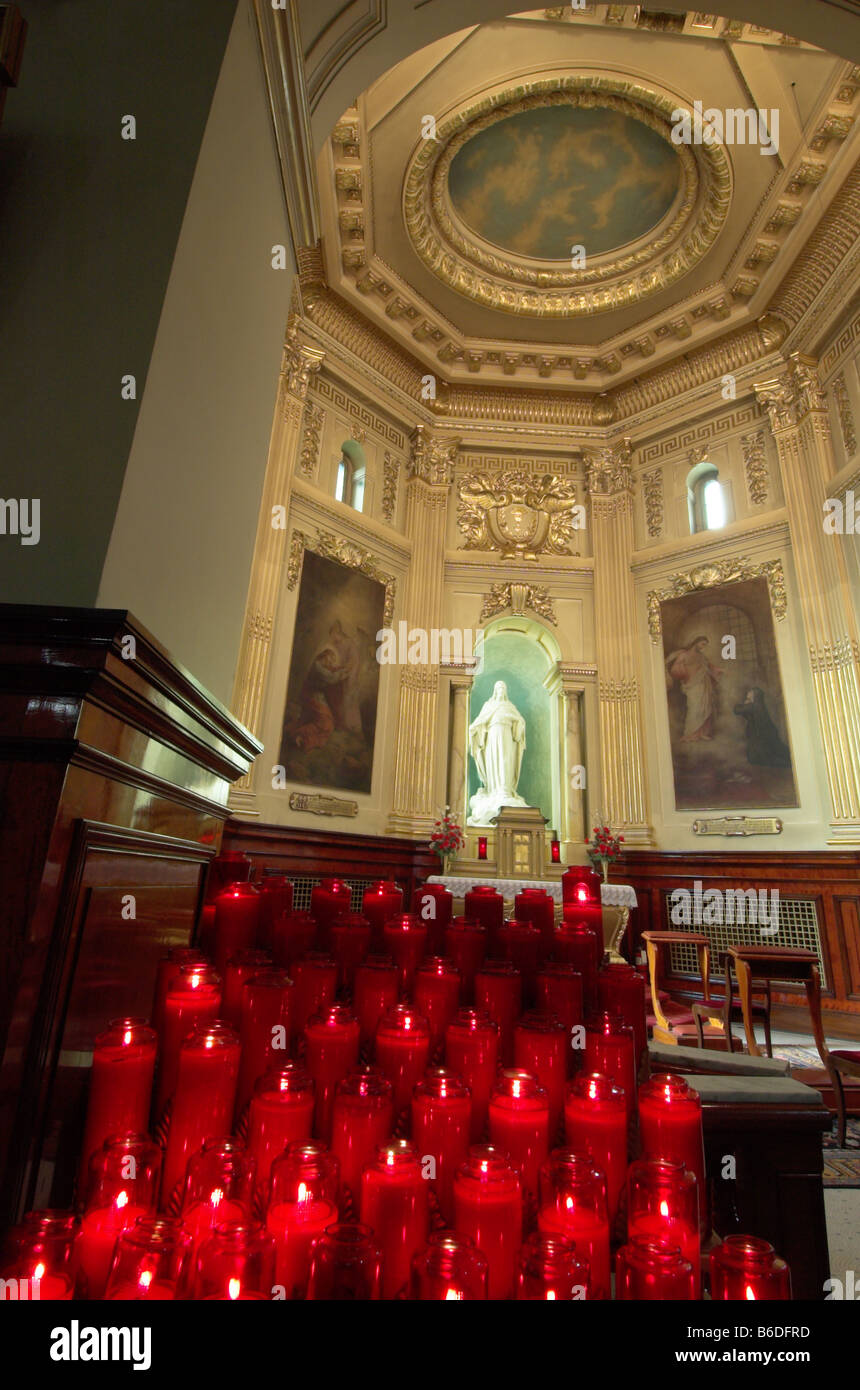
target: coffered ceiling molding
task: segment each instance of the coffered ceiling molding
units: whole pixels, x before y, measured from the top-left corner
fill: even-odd
[[[589,316],[629,306],[673,285],[708,253],[726,220],[732,193],[731,165],[723,147],[718,144],[691,146],[671,143],[671,112],[688,108],[675,96],[605,74],[580,72],[522,79],[515,85],[484,94],[448,113],[436,126],[436,140],[421,138],[406,169],[403,198],[404,219],[411,244],[422,261],[439,279],[459,293],[487,307],[520,316],[562,318]],[[482,132],[520,115],[551,106],[602,112],[628,122],[615,136],[606,130],[602,150],[592,152],[606,166],[617,153],[613,138],[626,144],[629,165],[614,174],[620,188],[642,192],[648,177],[642,166],[630,168],[631,133],[644,126],[662,137],[678,164],[678,192],[656,227],[625,245],[593,256],[585,244],[586,264],[581,268],[569,259],[543,260],[492,245],[465,222],[453,203],[450,185],[452,164]]]

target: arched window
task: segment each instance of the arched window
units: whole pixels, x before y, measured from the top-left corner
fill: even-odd
[[[688,508],[691,533],[722,528],[726,524],[727,518],[726,498],[716,466],[708,460],[703,460],[692,468],[687,477]]]
[[[338,464],[335,485],[335,498],[359,511],[363,510],[366,475],[366,462],[362,448],[359,442],[349,438],[342,445],[341,457]]]

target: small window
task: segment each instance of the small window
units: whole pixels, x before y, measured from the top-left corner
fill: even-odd
[[[720,529],[726,525],[727,513],[725,493],[716,466],[707,460],[703,460],[692,469],[687,477],[687,488],[690,529],[693,534],[708,530]]]
[[[356,440],[348,440],[343,443],[341,457],[338,463],[335,484],[335,498],[359,511],[363,510],[366,476],[366,463],[361,445]]]

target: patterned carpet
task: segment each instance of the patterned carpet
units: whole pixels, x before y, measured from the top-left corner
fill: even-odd
[[[846,1148],[838,1148],[836,1132],[837,1124],[835,1116],[831,1132],[823,1136],[824,1158],[823,1184],[825,1188],[860,1188],[860,1119],[849,1116],[847,1120]],[[793,1069],[821,1068],[821,1060],[815,1047],[779,1045],[773,1048],[773,1056],[789,1061]]]

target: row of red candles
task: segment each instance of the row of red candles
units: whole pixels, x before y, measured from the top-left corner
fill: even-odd
[[[356,1296],[321,1292],[326,1268],[366,1269],[366,1296],[396,1297],[410,1282],[417,1297],[512,1297],[609,1296],[610,1237],[627,1177],[627,1244],[618,1254],[616,1297],[698,1297],[704,1165],[698,1097],[678,1078],[649,1082],[637,1094],[644,1149],[660,1157],[627,1168],[628,1135],[645,1032],[643,980],[630,966],[599,967],[603,931],[578,907],[555,929],[550,897],[532,890],[512,923],[504,924],[500,894],[479,889],[474,918],[452,919],[450,893],[434,884],[420,891],[417,914],[376,919],[393,960],[362,959],[374,943],[368,919],[379,897],[394,907],[395,884],[376,885],[365,896],[364,921],[349,914],[347,885],[321,884],[309,915],[291,913],[289,884],[272,884],[264,894],[238,883],[217,898],[213,955],[226,966],[224,990],[197,952],[174,952],[159,971],[152,1028],[127,1019],[97,1041],[83,1155],[90,1172],[83,1217],[74,1244],[79,1290],[116,1297],[195,1296],[199,1297]],[[727,1297],[786,1297],[787,1270],[762,1243],[746,1238],[740,1254],[731,1240],[716,1252],[716,1287]],[[145,1138],[158,1037],[160,1048],[155,1114],[171,1113],[162,1176],[160,1149]],[[579,1080],[567,1081],[580,1057],[570,1038],[597,1000],[606,1008],[599,1025],[585,1028],[584,1068]],[[423,959],[430,927],[440,920],[451,959]],[[159,1195],[164,1206],[183,1190],[182,1224],[154,1217]],[[456,1229],[435,1235],[423,1256],[429,1228],[428,1186],[434,1190],[436,1219]],[[393,1123],[411,1107],[413,1142],[390,1142]],[[18,1234],[19,1247],[43,1264],[33,1222]],[[305,1060],[266,1070],[296,1040],[304,1046]],[[360,1044],[375,1037],[376,1067],[356,1070]],[[248,1149],[221,1138],[242,1115]],[[338,1223],[343,1200],[361,1210],[362,1226]],[[426,1072],[432,1048],[444,1040],[447,1068]],[[537,1230],[518,1256],[522,1235],[538,1196]],[[567,1149],[548,1154],[563,1111]],[[260,935],[281,969],[271,969],[253,944]],[[354,1013],[333,1001],[338,984],[353,995]],[[520,993],[546,1011],[520,1014]],[[508,960],[482,960],[490,941]],[[271,1187],[264,1228],[253,1225]],[[735,1258],[734,1284],[719,1272]],[[241,1036],[220,1020],[225,1014],[240,1024]],[[392,1002],[398,995],[415,998],[415,1008]],[[465,1007],[477,994],[487,1013]],[[333,959],[308,949],[331,944]],[[469,1147],[487,1131],[493,1145]]]

